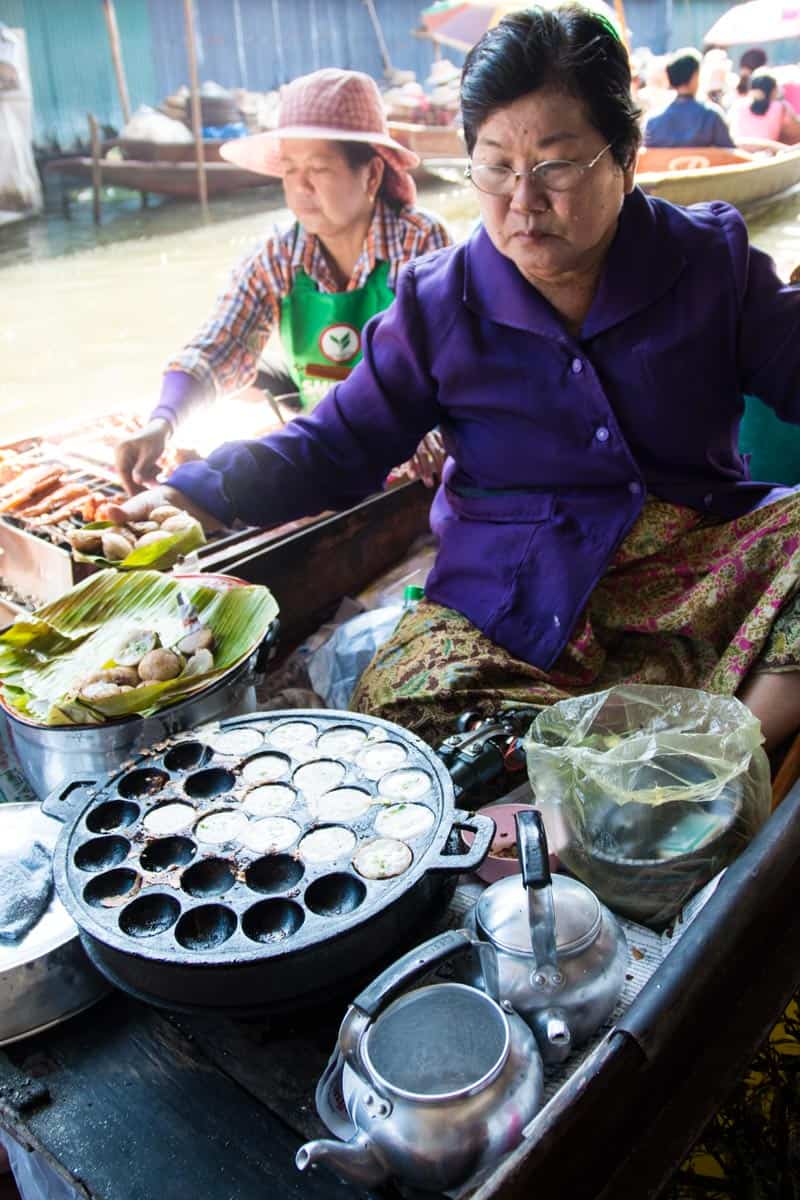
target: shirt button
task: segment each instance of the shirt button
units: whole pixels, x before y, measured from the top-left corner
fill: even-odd
[[[629,482],[628,487],[629,492],[633,495],[639,495],[642,489],[641,485],[638,481],[634,480]]]
[[[583,362],[579,357],[574,357],[571,363],[571,369],[574,374],[579,374],[583,372],[584,366]]]
[[[601,426],[596,429],[595,434],[596,440],[602,443],[607,441],[610,437],[608,428],[604,426]]]
[[[553,619],[553,623],[556,628],[560,628],[561,622],[560,623],[560,618],[556,615],[554,615]]]
[[[703,501],[704,505],[708,507],[712,504],[713,500],[713,493],[709,493],[704,496]]]

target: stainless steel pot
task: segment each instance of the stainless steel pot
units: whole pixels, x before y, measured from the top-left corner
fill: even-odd
[[[320,1161],[345,1178],[371,1187],[391,1175],[410,1184],[440,1191],[457,1185],[513,1148],[520,1140],[523,1128],[540,1107],[543,1093],[543,1070],[532,1033],[514,1012],[498,1002],[495,951],[462,931],[451,931],[416,947],[380,975],[351,1005],[340,1028],[338,1046],[343,1060],[342,1093],[355,1135],[350,1141],[317,1140],[303,1145],[295,1158],[299,1170]],[[485,992],[453,981],[407,990],[438,964],[468,949],[479,963]]]
[[[526,1020],[535,1034],[545,1063],[561,1062],[573,1048],[585,1041],[610,1015],[621,993],[628,960],[627,942],[618,921],[583,883],[563,875],[550,876],[546,838],[541,815],[533,809],[516,813],[518,851],[522,873],[499,880],[485,890],[466,920],[466,927],[497,950],[500,994]]]
[[[9,732],[25,778],[42,801],[68,780],[75,782],[100,780],[139,751],[183,731],[225,716],[234,716],[254,711],[256,704],[255,683],[276,650],[279,623],[275,620],[260,645],[254,647],[250,655],[209,686],[149,717],[132,716],[106,721],[99,725],[46,726],[28,720],[0,700],[0,704],[8,722]],[[241,586],[241,581],[225,576],[208,576],[205,581],[211,586]]]
[[[222,717],[251,712],[256,708],[255,684],[260,651],[256,650],[250,656],[206,689],[147,718],[135,716],[106,721],[102,725],[46,726],[26,720],[9,707],[3,706],[11,739],[25,777],[37,796],[43,800],[67,780],[88,782],[103,778],[141,750],[175,734]]]

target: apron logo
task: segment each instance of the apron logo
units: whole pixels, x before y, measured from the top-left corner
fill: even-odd
[[[321,332],[319,340],[319,348],[324,357],[335,363],[342,363],[348,361],[359,352],[361,341],[359,331],[352,325],[340,323],[328,326]]]

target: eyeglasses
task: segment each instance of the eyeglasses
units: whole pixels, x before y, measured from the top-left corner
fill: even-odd
[[[590,170],[611,147],[610,142],[588,163],[580,163],[569,160],[553,160],[542,162],[524,172],[517,172],[506,166],[481,163],[469,163],[465,170],[465,178],[470,180],[479,191],[495,195],[512,195],[523,177],[535,178],[546,190],[558,192],[567,191],[578,186],[586,172]]]

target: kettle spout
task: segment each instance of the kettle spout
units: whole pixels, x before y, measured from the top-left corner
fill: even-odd
[[[295,1161],[299,1171],[318,1163],[322,1163],[339,1176],[349,1181],[369,1187],[376,1185],[386,1179],[389,1173],[377,1158],[370,1138],[361,1131],[356,1137],[347,1142],[330,1139],[315,1140],[302,1145],[296,1155]]]
[[[571,1033],[562,1011],[558,1009],[546,1009],[536,1012],[533,1024],[533,1028],[543,1060],[547,1063],[559,1063],[567,1057],[572,1048]]]

